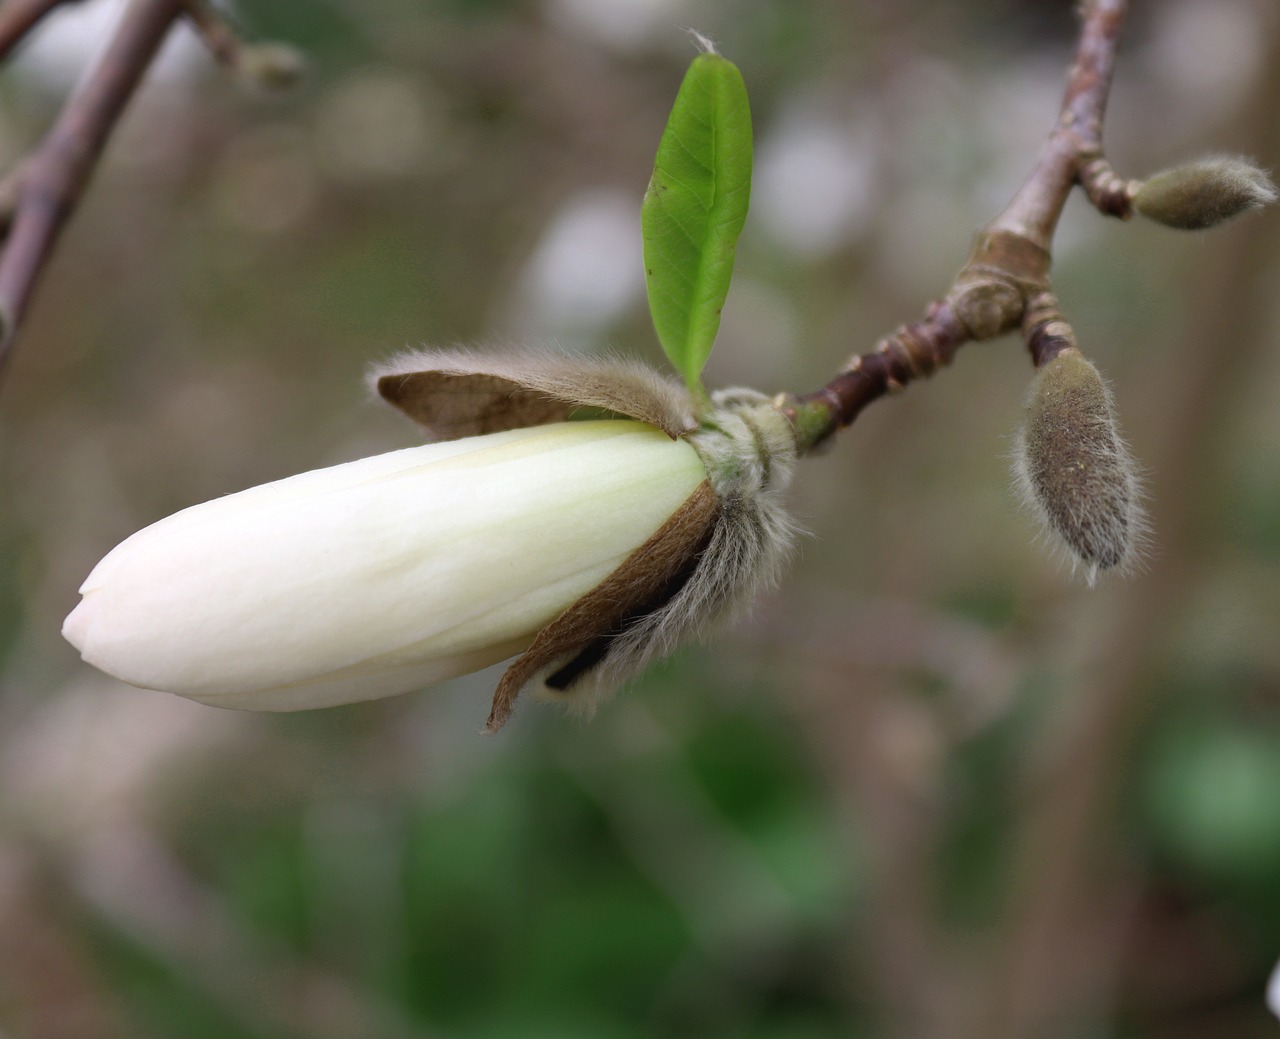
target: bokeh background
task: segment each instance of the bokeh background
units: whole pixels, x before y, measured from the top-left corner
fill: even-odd
[[[588,723],[530,703],[498,738],[480,737],[494,674],[383,702],[281,717],[227,712],[125,687],[83,666],[58,630],[98,557],[135,529],[193,503],[295,472],[416,443],[416,429],[364,394],[364,366],[407,345],[535,341],[660,359],[645,310],[637,214],[659,135],[692,46],[680,26],[699,26],[744,70],[758,137],[753,202],[710,381],[804,392],[945,290],[975,231],[1010,196],[1054,118],[1075,28],[1068,0],[304,0],[239,0],[233,13],[252,37],[293,42],[310,57],[310,77],[286,97],[245,90],[181,30],[137,99],[47,274],[0,390],[0,1037],[90,1039],[821,1037],[1276,1037],[1261,994],[1280,944],[1280,220],[1256,213],[1203,237],[1103,219],[1078,200],[1069,207],[1056,247],[1056,287],[1084,345],[1112,380],[1129,439],[1146,469],[1155,536],[1141,573],[1089,589],[1048,553],[1011,493],[1007,458],[1031,367],[1016,339],[965,348],[952,368],[869,410],[826,456],[804,463],[793,496],[807,535],[791,579],[745,623],[655,669]],[[1106,138],[1120,172],[1133,177],[1212,149],[1280,165],[1280,13],[1273,0],[1138,0],[1127,33]],[[6,167],[37,140],[119,12],[112,0],[88,0],[54,16],[0,75],[0,154]]]

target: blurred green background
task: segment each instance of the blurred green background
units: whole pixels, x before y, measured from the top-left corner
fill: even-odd
[[[1031,367],[1016,339],[966,348],[952,368],[869,410],[826,456],[803,464],[793,496],[807,535],[791,579],[745,623],[657,668],[586,723],[530,703],[498,738],[481,738],[493,673],[397,699],[293,716],[240,715],[122,686],[84,666],[58,633],[85,573],[119,539],[181,507],[291,473],[416,443],[416,429],[363,392],[364,366],[407,345],[533,341],[659,358],[644,306],[638,212],[658,138],[692,45],[679,26],[699,26],[744,70],[758,137],[754,200],[709,382],[805,392],[946,289],[975,229],[1004,205],[1053,121],[1073,40],[1072,4],[1031,0],[729,0],[243,0],[234,12],[250,36],[294,42],[312,61],[308,80],[286,97],[257,95],[217,68],[192,39],[175,40],[120,129],[45,278],[0,390],[0,1037],[608,1039],[638,1037],[1274,1037],[1261,993],[1280,946],[1280,216],[1254,214],[1204,237],[1105,220],[1076,199],[1056,247],[1056,288],[1085,348],[1111,377],[1128,435],[1146,469],[1155,534],[1143,572],[1089,589],[1047,554],[1009,489],[1007,457]],[[1272,0],[1136,2],[1107,124],[1111,159],[1129,177],[1211,150],[1240,151],[1280,166],[1280,12]],[[102,35],[111,0],[93,0],[53,17],[0,75],[0,153],[7,167],[38,139]]]

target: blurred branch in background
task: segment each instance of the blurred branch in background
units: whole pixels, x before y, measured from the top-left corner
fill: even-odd
[[[71,95],[47,137],[33,153],[22,161],[12,204],[13,210],[0,260],[0,372],[4,367],[33,290],[63,227],[75,209],[108,138],[169,31],[186,6],[185,0],[133,0],[108,50]],[[23,18],[15,14],[15,31],[9,46],[57,5],[46,3]]]
[[[187,15],[220,62],[237,68],[250,63],[249,76],[272,86],[290,85],[300,70],[298,58],[290,49],[279,47],[245,47],[231,28],[204,0],[131,0],[105,53],[75,88],[42,144],[7,171],[0,192],[0,228],[4,248],[0,252],[0,375],[3,371],[32,294],[63,229],[77,207],[110,136],[174,24]],[[0,60],[62,0],[9,0],[0,11]]]

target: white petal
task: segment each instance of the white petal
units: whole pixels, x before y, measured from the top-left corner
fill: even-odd
[[[1267,1004],[1273,1014],[1280,1018],[1280,964],[1278,964],[1272,974],[1268,984],[1266,996]]]
[[[597,584],[662,524],[706,476],[694,449],[638,422],[612,421],[556,424],[404,450],[283,480],[185,510],[132,536],[106,557],[84,582],[82,603],[68,618],[63,631],[90,663],[129,682],[230,706],[291,710],[390,695],[483,667],[520,651],[539,629]]]

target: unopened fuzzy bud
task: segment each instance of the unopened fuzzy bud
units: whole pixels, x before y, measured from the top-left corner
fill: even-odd
[[[1015,458],[1017,481],[1025,499],[1052,533],[1060,537],[1074,558],[1085,566],[1091,584],[1098,571],[1128,564],[1145,529],[1135,464],[1118,431],[1111,393],[1095,366],[1072,347],[1059,354],[1037,371],[1027,403],[1025,420],[1019,435]]]
[[[776,580],[794,538],[781,498],[797,453],[789,420],[762,395],[744,390],[718,392],[699,426],[686,388],[637,364],[527,352],[480,356],[455,350],[407,353],[373,373],[378,393],[424,426],[437,442],[297,476],[192,507],[140,531],[107,555],[91,573],[62,629],[86,661],[125,681],[225,707],[292,711],[404,693],[515,656],[496,689],[486,728],[500,729],[525,691],[588,709],[655,659],[737,609]],[[567,421],[583,407],[605,410],[619,418]]]
[[[1238,156],[1211,156],[1157,174],[1142,184],[1133,199],[1135,209],[1144,216],[1171,227],[1189,230],[1210,228],[1246,211],[1276,202],[1278,192],[1267,173],[1248,160]]]
[[[283,43],[261,43],[243,46],[236,58],[236,67],[241,76],[253,86],[270,90],[280,90],[292,88],[306,72],[306,58],[295,48]]]

